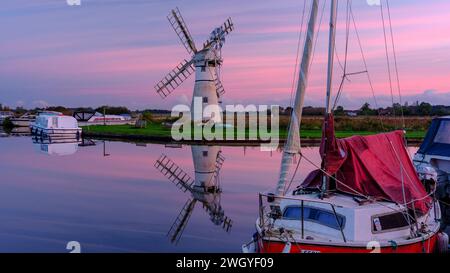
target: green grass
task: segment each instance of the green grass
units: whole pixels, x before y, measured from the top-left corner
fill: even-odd
[[[89,133],[93,133],[107,135],[139,136],[149,137],[153,136],[162,137],[171,137],[171,129],[162,125],[159,123],[149,123],[146,128],[135,128],[134,126],[126,125],[120,125],[102,126],[104,125],[86,126],[83,127],[84,132]],[[360,131],[336,131],[336,137],[341,138],[357,135],[369,135],[378,133],[380,132]],[[301,137],[304,138],[317,139],[321,138],[321,130],[301,130]],[[426,131],[407,131],[406,136],[411,139],[420,139],[424,138]],[[280,128],[279,135],[281,139],[287,138],[287,132],[286,128]],[[246,135],[247,137],[250,131],[246,130]],[[237,132],[235,129],[234,135],[236,136]],[[226,131],[224,128],[224,137]]]

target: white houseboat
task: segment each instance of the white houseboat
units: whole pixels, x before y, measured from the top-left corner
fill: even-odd
[[[53,139],[57,138],[80,139],[82,130],[78,125],[78,123],[76,119],[70,116],[58,115],[52,115],[42,114],[37,117],[35,122],[30,126],[31,128],[32,134],[45,138],[49,138]]]

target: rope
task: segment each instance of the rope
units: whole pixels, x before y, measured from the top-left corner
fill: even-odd
[[[300,153],[300,157],[299,159],[293,175],[287,187],[287,189],[285,186],[284,195],[288,190],[289,192],[289,190],[294,179],[297,173],[299,166],[301,162],[302,157]]]
[[[376,98],[374,89],[370,74],[368,68],[367,62],[365,56],[358,30],[355,18],[352,10],[352,6],[350,6],[350,14],[352,18],[353,25],[357,39],[361,54],[365,68],[367,72],[367,76],[369,84],[372,94],[376,108],[378,109],[380,108],[378,104],[377,98]],[[386,131],[380,112],[378,110],[378,118],[380,122],[383,131]]]
[[[343,90],[344,84],[344,82],[347,78],[347,70],[348,52],[348,48],[350,29],[350,15],[349,8],[351,4],[351,1],[347,0],[346,15],[346,38],[344,58],[344,63],[343,68],[340,62],[338,57],[338,61],[339,63],[343,69],[343,73],[342,77],[337,94],[336,95],[332,110],[334,110],[335,109],[340,98]],[[337,57],[338,55],[335,47],[335,51]]]
[[[395,105],[393,91],[392,80],[391,73],[390,60],[388,50],[388,43],[386,34],[385,19],[384,20],[383,4],[381,0],[380,2],[380,10],[382,22],[384,38],[385,50],[386,59],[387,63],[388,75],[390,90],[391,98],[392,102],[393,114],[394,120],[396,116],[395,109]]]
[[[399,74],[398,70],[397,57],[394,38],[392,25],[391,18],[389,3],[389,0],[386,0],[388,16],[388,18],[390,30],[392,44],[392,48],[394,61],[396,76],[398,93],[399,97],[400,106],[402,119],[402,124],[404,130],[405,128],[405,120],[404,115],[402,98],[400,85]]]
[[[321,11],[321,15],[319,21],[318,30],[316,31],[317,35],[316,35],[314,44],[313,49],[312,58],[311,56],[310,66],[312,66],[313,61],[315,57],[316,48],[319,35],[322,24],[325,7],[327,0],[324,0],[323,3],[322,9]]]
[[[305,13],[306,9],[306,2],[308,1],[304,1],[302,17],[301,16],[301,21],[299,34],[297,46],[296,56],[296,60],[295,64],[294,71],[291,88],[290,100],[289,104],[292,108],[293,95],[295,86],[295,84],[297,73],[297,69],[299,57],[301,43],[302,37],[302,33],[304,22]]]

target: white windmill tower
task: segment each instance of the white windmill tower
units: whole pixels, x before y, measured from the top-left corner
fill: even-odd
[[[191,106],[191,110],[192,120],[196,123],[212,120],[216,123],[222,122],[221,117],[216,115],[205,116],[202,110],[208,105],[210,110],[214,109],[219,110],[219,101],[225,91],[219,77],[220,73],[219,71],[223,61],[221,55],[221,49],[225,41],[225,37],[235,28],[230,18],[228,18],[223,25],[214,29],[211,33],[209,38],[203,45],[202,50],[197,50],[193,39],[177,7],[171,11],[167,18],[178,36],[181,42],[191,56],[190,60],[184,60],[174,69],[162,79],[159,83],[155,85],[156,92],[164,99],[170,94],[195,71],[195,83]],[[193,104],[196,100],[200,102],[199,104]],[[213,110],[212,112],[219,112]]]
[[[224,159],[219,146],[192,146],[192,150],[195,173],[195,179],[192,178],[164,154],[155,162],[155,167],[183,192],[190,192],[191,196],[184,205],[170,229],[168,235],[172,242],[178,242],[191,216],[197,202],[201,203],[203,208],[208,214],[211,221],[216,225],[221,225],[226,232],[229,232],[232,226],[232,220],[226,216],[221,204],[221,190],[219,186],[219,175]]]

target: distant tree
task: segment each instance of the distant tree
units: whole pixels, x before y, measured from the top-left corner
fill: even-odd
[[[142,115],[142,119],[148,122],[153,122],[153,116],[151,112],[145,111],[147,112],[143,112]]]
[[[20,106],[17,106],[15,110],[15,113],[21,115],[25,114],[27,111],[24,107]]]
[[[362,107],[360,109],[360,114],[363,115],[372,115],[376,114],[376,111],[372,109],[371,110],[370,104],[366,102],[367,103],[364,103]]]
[[[418,114],[424,116],[426,116],[431,115],[433,106],[429,103],[423,102],[418,106]]]
[[[116,107],[114,106],[110,106],[104,105],[106,106],[101,106],[95,109],[96,112],[102,113],[105,111],[106,114],[115,115],[126,114],[130,114],[131,112],[127,107],[121,106]]]
[[[335,111],[334,109],[334,115],[337,116],[341,116],[345,115],[345,111],[343,106],[338,106],[337,106]]]
[[[65,115],[73,115],[72,110],[69,109],[63,106],[49,106],[51,107],[47,107],[46,110],[50,111],[54,111],[63,113]]]

